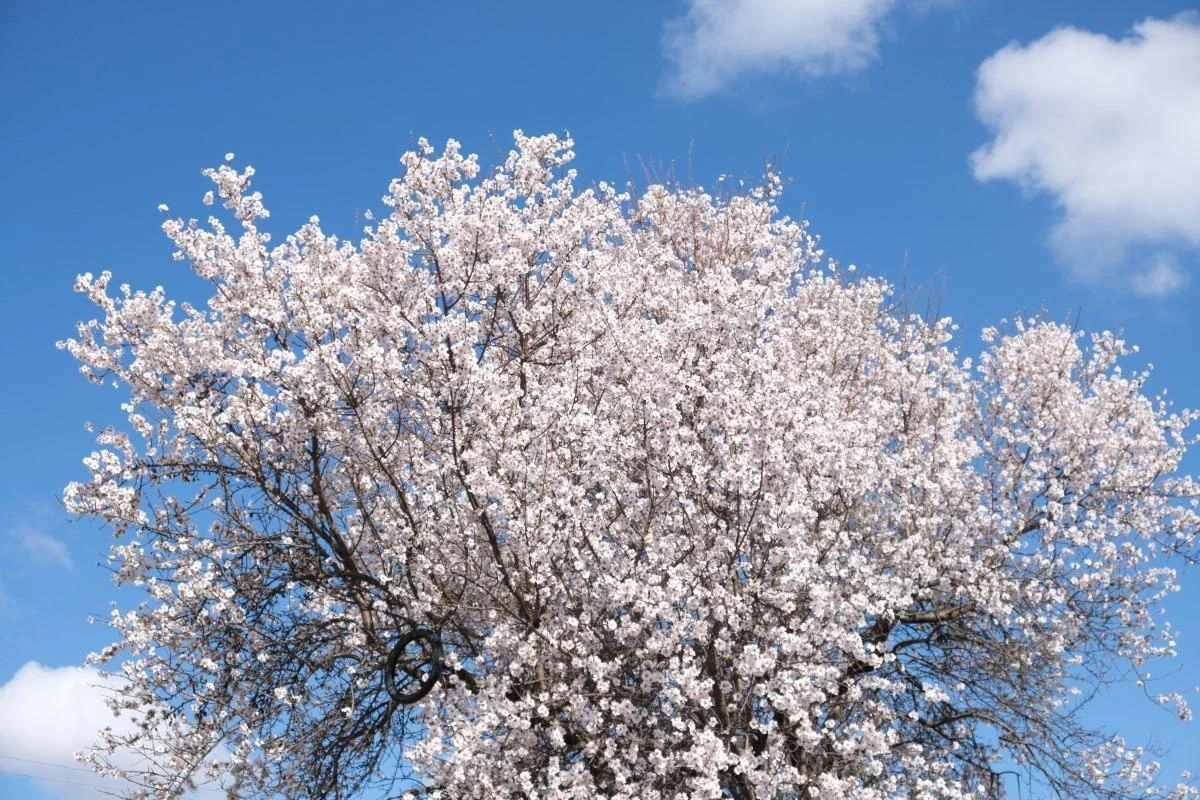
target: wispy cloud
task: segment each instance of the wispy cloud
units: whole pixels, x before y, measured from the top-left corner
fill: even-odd
[[[810,77],[861,71],[877,58],[881,23],[901,0],[690,0],[686,14],[667,23],[663,41],[665,54],[671,65],[666,87],[680,98],[696,98],[718,91],[746,73],[792,73]],[[916,8],[928,8],[931,0],[908,0]],[[951,5],[955,0],[936,0],[936,5]]]
[[[64,542],[46,532],[44,519],[46,515],[39,513],[33,513],[24,517],[11,527],[9,533],[10,537],[18,546],[22,552],[37,564],[57,566],[69,569],[74,568],[74,562]]]
[[[1054,199],[1062,215],[1050,237],[1057,252],[1082,278],[1109,278],[1137,252],[1157,251],[1149,265],[1127,271],[1125,285],[1144,295],[1160,296],[1183,286],[1184,275],[1171,252],[1200,247],[1200,157],[1195,146],[1200,137],[1200,16],[1190,13],[1167,20],[1148,19],[1134,26],[1125,38],[1118,39],[1074,28],[1061,28],[1028,45],[1010,44],[987,59],[978,70],[975,102],[978,116],[994,137],[970,157],[978,180],[1009,180],[1031,193],[1046,193]]]
[[[1180,267],[1175,257],[1169,253],[1162,252],[1156,254],[1139,269],[1133,271],[1130,277],[1130,289],[1137,294],[1147,297],[1164,297],[1183,288],[1188,282],[1188,276]]]

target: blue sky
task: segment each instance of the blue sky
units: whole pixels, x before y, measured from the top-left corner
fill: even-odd
[[[487,159],[511,144],[511,131],[572,133],[583,179],[644,182],[642,166],[708,186],[722,174],[753,181],[767,159],[779,163],[788,182],[784,210],[810,219],[830,255],[869,274],[930,289],[962,327],[964,354],[977,349],[979,328],[1022,311],[1125,332],[1180,407],[1200,406],[1195,342],[1200,206],[1200,21],[1185,4],[1128,0],[678,0],[674,2],[515,3],[103,3],[9,0],[0,5],[0,145],[5,158],[0,207],[0,350],[8,385],[0,400],[0,424],[10,452],[0,484],[0,763],[0,798],[92,797],[88,774],[69,768],[95,701],[87,673],[70,669],[109,638],[87,615],[104,616],[115,593],[101,565],[108,536],[91,523],[67,521],[56,500],[65,482],[84,476],[80,460],[93,446],[83,422],[115,420],[119,394],[84,383],[69,357],[53,348],[92,309],[71,291],[75,273],[111,269],[118,281],[185,294],[194,289],[161,232],[158,204],[199,217],[206,183],[199,173],[231,150],[256,169],[278,235],[316,214],[330,230],[351,235],[379,200],[414,137],[456,138]],[[1109,691],[1092,711],[1098,721],[1172,748],[1167,765],[1176,771],[1200,766],[1200,732],[1131,691]],[[1181,630],[1179,663],[1166,667],[1159,689],[1178,689],[1200,704],[1200,573],[1192,571],[1170,607]]]

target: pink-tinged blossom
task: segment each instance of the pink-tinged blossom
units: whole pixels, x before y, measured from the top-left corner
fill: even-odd
[[[1142,392],[1147,376],[1121,366],[1133,350],[1111,333],[1090,336],[1044,320],[1019,320],[988,331],[976,364],[955,352],[950,321],[902,314],[888,284],[827,266],[804,224],[779,215],[777,178],[751,194],[718,199],[700,190],[653,185],[634,197],[606,185],[576,189],[570,139],[516,134],[516,150],[489,172],[451,140],[440,155],[422,139],[389,189],[383,213],[357,242],[338,241],[312,220],[276,245],[259,226],[269,215],[247,169],[209,169],[221,218],[163,223],[181,259],[213,288],[204,308],[112,285],[108,273],[77,280],[102,315],[64,344],[91,380],[127,387],[127,426],[103,431],[84,480],[67,487],[67,505],[113,526],[112,565],[119,582],[141,587],[148,601],[110,617],[119,640],[93,660],[119,666],[127,690],[113,702],[137,724],[109,732],[91,760],[104,769],[128,748],[144,755],[143,798],[179,798],[192,781],[217,778],[233,798],[344,797],[379,786],[440,798],[994,798],[1004,769],[1026,770],[1066,798],[1193,797],[1188,788],[1167,788],[1149,754],[1087,728],[1077,719],[1077,688],[1172,654],[1174,634],[1152,618],[1176,581],[1170,558],[1197,554],[1197,484],[1177,472],[1193,418]],[[395,641],[416,626],[437,632],[443,649],[442,679],[417,704],[397,705],[383,688],[381,670]],[[1184,717],[1182,697],[1161,700]]]

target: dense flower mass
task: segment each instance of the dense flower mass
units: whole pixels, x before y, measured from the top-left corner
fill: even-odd
[[[144,588],[148,602],[111,618],[120,640],[94,658],[120,666],[129,690],[113,701],[135,720],[91,756],[100,765],[120,747],[146,755],[142,797],[177,798],[195,781],[218,778],[234,798],[348,798],[366,790],[446,798],[999,798],[1013,770],[1068,798],[1190,797],[1189,788],[1162,786],[1151,757],[1078,721],[1079,691],[1171,652],[1173,634],[1156,613],[1175,580],[1170,558],[1196,555],[1198,484],[1177,472],[1194,414],[1176,414],[1117,363],[1132,351],[1118,338],[1031,319],[988,330],[976,364],[951,347],[952,323],[904,313],[886,283],[826,266],[805,225],[778,215],[776,178],[750,194],[717,198],[697,189],[653,185],[634,196],[604,184],[577,190],[569,139],[516,134],[516,150],[491,172],[450,142],[440,156],[423,140],[384,199],[390,210],[354,244],[324,234],[315,219],[272,248],[250,170],[224,165],[207,173],[236,226],[170,219],[163,228],[212,293],[205,308],[174,304],[163,292],[111,291],[109,274],[78,279],[102,315],[64,344],[91,378],[128,387],[127,425],[102,432],[89,479],[66,489],[70,509],[108,521],[118,537],[110,555],[119,581]],[[435,635],[441,651],[432,691],[408,704],[385,691],[382,670],[397,640],[416,629]]]

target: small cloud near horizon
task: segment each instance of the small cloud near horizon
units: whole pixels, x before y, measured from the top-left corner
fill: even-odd
[[[0,750],[7,760],[0,761],[0,771],[20,772],[36,780],[47,791],[64,798],[107,798],[120,785],[95,773],[74,759],[74,754],[96,742],[100,728],[114,724],[113,714],[104,701],[109,684],[104,675],[95,669],[80,667],[49,668],[31,660],[23,665],[6,683],[0,684]]]
[[[29,660],[0,689],[0,773],[21,773],[37,782],[42,790],[64,800],[101,800],[130,785],[122,780],[97,774],[74,758],[74,754],[96,744],[100,729],[110,725],[117,732],[132,729],[132,722],[126,715],[116,719],[104,700],[116,686],[114,677],[93,668],[72,666],[53,668]],[[190,800],[224,797],[225,793],[212,788],[202,788],[184,795]],[[140,757],[130,754],[116,760],[128,767],[140,762]]]

